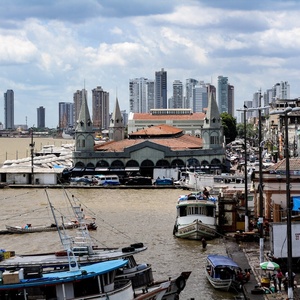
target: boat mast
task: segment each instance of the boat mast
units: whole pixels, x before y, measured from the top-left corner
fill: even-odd
[[[85,218],[83,210],[80,205],[76,203],[74,195],[72,195],[72,201],[64,189],[65,194],[71,206],[77,222],[78,222],[78,225],[77,230],[78,234],[74,239],[73,243],[79,245],[79,247],[83,247],[83,246],[87,247],[87,250],[89,255],[94,254],[92,238],[91,237],[85,221]]]
[[[66,234],[64,224],[62,224],[62,228],[64,232],[64,234],[62,234],[60,227],[58,224],[57,219],[54,212],[54,208],[49,198],[49,196],[47,192],[47,190],[45,190],[45,191],[49,205],[50,205],[51,211],[54,218],[55,224],[57,228],[61,242],[63,246],[67,252],[69,265],[69,270],[71,271],[75,271],[79,270],[79,268],[77,260],[74,254],[71,249],[72,247],[71,237],[70,237]]]

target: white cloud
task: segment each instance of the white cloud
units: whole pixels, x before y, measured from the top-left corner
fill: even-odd
[[[3,94],[7,89],[14,89],[17,103],[26,103],[26,106],[16,107],[15,117],[16,123],[23,123],[24,115],[28,116],[28,124],[36,124],[36,108],[42,105],[46,108],[46,125],[56,127],[58,120],[58,101],[73,101],[73,93],[85,85],[89,92],[89,101],[92,88],[101,86],[110,93],[112,111],[117,91],[121,109],[129,110],[128,95],[128,82],[130,78],[141,77],[154,78],[155,71],[165,68],[168,73],[168,89],[170,94],[172,82],[177,79],[184,81],[191,77],[217,85],[217,75],[228,76],[230,84],[235,86],[236,107],[241,107],[241,101],[251,98],[253,93],[259,89],[266,90],[279,81],[288,81],[291,86],[291,97],[299,97],[300,57],[299,49],[300,33],[299,5],[294,1],[287,2],[282,0],[250,1],[242,5],[240,1],[208,1],[204,0],[168,1],[154,1],[137,5],[141,1],[132,1],[129,5],[122,0],[96,1],[58,1],[41,4],[29,0],[25,2],[14,0],[5,2],[0,13],[0,88]],[[0,122],[3,115],[3,106],[0,106]]]

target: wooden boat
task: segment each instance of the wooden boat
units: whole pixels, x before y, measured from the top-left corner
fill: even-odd
[[[70,249],[78,259],[81,266],[106,261],[124,259],[128,262],[116,271],[116,279],[121,280],[130,279],[131,283],[136,295],[141,294],[143,290],[148,292],[156,289],[166,282],[169,282],[168,288],[161,299],[166,300],[173,300],[178,299],[179,295],[184,288],[191,272],[183,272],[176,276],[168,278],[160,281],[154,280],[151,265],[146,263],[137,263],[134,257],[134,255],[147,249],[143,243],[135,243],[123,248],[99,248],[93,244],[88,232],[85,228],[86,225],[83,219],[83,212],[81,207],[72,203],[72,207],[77,221],[79,225],[75,231],[77,236],[73,237],[63,234],[63,230],[58,230],[62,244],[65,249],[54,253],[49,253],[22,255],[16,255],[14,252],[12,257],[0,261],[0,269],[14,268],[16,265],[19,268],[31,268],[33,271],[37,269],[44,273],[51,269],[64,268],[68,268],[68,249]],[[50,202],[51,209],[53,207]]]
[[[60,271],[34,272],[29,267],[10,269],[1,269],[0,299],[55,299],[60,300],[79,299],[83,300],[88,299],[134,300],[135,299],[140,300],[161,299],[169,287],[171,281],[166,281],[147,290],[141,290],[139,294],[133,290],[130,279],[124,279],[120,280],[116,279],[116,271],[127,264],[127,260],[114,260],[91,264],[79,267],[76,259],[72,252],[68,252],[69,262],[69,269],[62,268]]]
[[[3,299],[63,299],[67,300],[76,298],[81,299],[109,299],[121,300],[126,299],[130,300],[134,299],[134,292],[132,288],[130,280],[119,281],[115,281],[115,271],[126,264],[126,260],[114,260],[112,261],[102,262],[80,267],[73,267],[66,271],[61,271],[42,273],[33,273],[27,272],[26,268],[17,268],[14,270],[8,270],[4,269],[2,275],[2,283],[0,286],[0,298]]]
[[[215,289],[219,289],[223,290],[228,291],[232,289],[237,291],[241,289],[241,283],[238,279],[238,273],[241,270],[237,264],[233,260],[226,256],[218,255],[207,255],[207,263],[205,271],[206,276],[208,280]]]
[[[54,224],[52,224],[48,226],[42,226],[44,225],[38,226],[32,226],[31,224],[27,224],[23,226],[14,226],[6,225],[6,230],[10,233],[16,233],[21,234],[26,233],[45,232],[53,231],[57,231],[57,226]],[[75,223],[71,223],[67,224],[63,224],[65,229],[73,229],[78,227],[79,226]],[[64,228],[61,226],[59,226],[60,229]]]
[[[177,215],[173,231],[174,235],[179,238],[184,238],[188,239],[201,240],[202,238],[209,239],[215,238],[217,233],[216,222],[216,199],[212,197],[205,197],[202,192],[196,192],[185,195],[181,195],[178,200],[176,208],[177,212]]]

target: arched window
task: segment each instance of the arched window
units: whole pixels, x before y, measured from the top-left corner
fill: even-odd
[[[176,159],[171,162],[171,167],[173,168],[177,168],[175,167],[180,168],[185,167],[185,164],[183,160],[179,159]]]
[[[165,159],[161,159],[157,161],[156,166],[157,167],[165,168],[169,168],[170,167],[170,163],[166,160]]]

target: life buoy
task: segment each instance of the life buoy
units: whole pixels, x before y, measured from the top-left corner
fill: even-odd
[[[135,248],[133,247],[126,247],[122,248],[122,250],[123,253],[134,252],[135,250]]]
[[[185,278],[181,275],[176,279],[175,283],[177,287],[179,292],[180,292],[185,288],[186,282]]]
[[[143,248],[144,246],[144,244],[142,243],[133,243],[135,244],[131,244],[130,247],[132,247],[136,249],[139,248]]]

